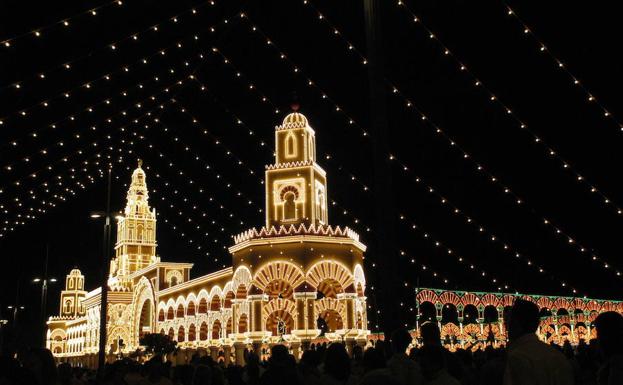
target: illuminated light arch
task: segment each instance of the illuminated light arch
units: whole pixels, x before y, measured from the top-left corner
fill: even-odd
[[[221,321],[217,319],[213,322],[211,330],[211,339],[215,340],[221,338],[221,334],[222,326]]]
[[[217,311],[221,310],[222,306],[221,298],[218,294],[214,294],[211,298],[209,309],[211,311]]]
[[[212,301],[214,296],[218,296],[219,298],[219,299],[223,297],[223,293],[221,288],[217,285],[213,286],[209,293],[208,302],[210,302]]]
[[[207,297],[201,297],[201,298],[198,303],[197,312],[199,314],[207,314],[208,310],[208,302]]]
[[[493,294],[489,293],[482,296],[480,301],[483,306],[486,306],[491,305],[495,307],[499,306],[499,298]]]
[[[173,306],[174,305],[172,305],[168,307],[166,319],[169,320],[173,320],[175,317],[175,310]]]
[[[185,329],[183,325],[180,325],[178,329],[177,340],[179,342],[184,342],[186,337]]]
[[[438,301],[443,305],[451,304],[455,306],[456,307],[457,306],[461,303],[461,299],[458,295],[453,292],[444,292],[438,297]]]
[[[276,299],[271,300],[264,306],[263,317],[263,323],[265,323],[269,315],[270,314],[279,311],[284,311],[291,314],[294,317],[296,314],[296,306],[294,301],[278,298],[274,298]]]
[[[504,307],[510,306],[514,306],[513,305],[515,301],[515,297],[511,295],[507,294],[503,296],[500,302],[500,305]]]
[[[588,301],[587,302],[585,308],[587,312],[598,312],[601,308],[600,304],[596,301],[592,300]]]
[[[446,338],[446,336],[454,337],[458,339],[460,336],[461,332],[460,328],[456,324],[449,322],[442,326],[440,331],[442,340]]]
[[[438,297],[436,293],[432,290],[422,290],[417,293],[417,299],[419,303],[429,302],[433,304],[434,304],[438,301]]]
[[[245,287],[249,287],[252,280],[252,276],[251,272],[249,268],[245,266],[239,266],[235,271],[233,275],[232,282],[232,288],[234,292],[238,293],[239,287],[240,285],[244,285]]]
[[[289,131],[286,135],[284,141],[285,158],[292,158],[297,156],[297,139],[293,132]]]
[[[168,331],[168,334],[167,334],[171,340],[175,341],[175,332],[173,328],[174,327],[170,327]]]
[[[461,304],[462,302],[463,306],[472,305],[477,307],[480,301],[479,297],[473,293],[465,293],[461,299]]]
[[[233,326],[232,317],[228,317],[225,323],[225,332],[224,336],[225,338],[229,337],[229,335],[233,333]]]
[[[314,305],[317,314],[321,317],[326,320],[330,331],[334,331],[343,328],[344,321],[346,318],[346,308],[344,304],[338,300],[331,298],[326,297],[322,299],[315,302]]]
[[[129,330],[128,325],[118,325],[113,327],[108,331],[107,342],[107,347],[116,344],[119,339],[123,339],[125,341],[130,341],[131,336]]]
[[[273,280],[265,287],[264,293],[269,296],[270,299],[274,298],[278,298],[293,299],[293,294],[294,290],[292,286],[286,281],[282,280]]]
[[[186,315],[191,316],[195,316],[196,312],[196,306],[194,301],[189,301],[186,308]]]
[[[195,324],[191,323],[189,327],[188,334],[188,341],[192,342],[196,340],[196,328]]]
[[[235,295],[236,299],[246,299],[247,297],[247,287],[246,285],[241,283],[241,284],[237,286],[237,291],[236,289]]]
[[[193,293],[191,293],[187,295],[185,299],[185,306],[187,309],[190,303],[194,303],[196,307],[197,301],[197,296]]]
[[[177,309],[175,315],[176,318],[184,318],[185,314],[185,311],[184,306],[181,302],[177,307]]]
[[[200,328],[199,335],[199,339],[200,341],[204,341],[208,339],[208,325],[205,321],[201,323]]]
[[[148,327],[150,328],[149,332],[153,332],[156,326],[155,299],[154,291],[151,283],[144,275],[139,281],[134,291],[132,302],[132,331],[131,335],[132,339],[126,340],[129,343],[136,346],[139,344],[139,340],[143,332],[143,327]]]
[[[238,317],[238,324],[237,322],[238,328],[238,333],[244,333],[248,332],[248,316],[245,312]]]
[[[464,338],[473,340],[474,341],[482,339],[482,335],[480,327],[477,323],[470,323],[472,324],[464,325],[463,328],[463,334]]]
[[[279,197],[281,202],[283,202],[286,194],[290,193],[294,194],[295,201],[296,200],[298,200],[300,195],[298,188],[292,185],[287,185],[281,189]]]
[[[354,283],[354,279],[348,268],[342,264],[336,261],[328,261],[324,260],[316,263],[309,268],[305,279],[313,286],[317,288],[320,284],[322,282],[328,279],[338,282],[342,289],[343,290]]]
[[[223,308],[228,309],[229,309],[232,307],[233,301],[235,298],[236,297],[233,291],[229,290],[231,291],[226,292],[226,294],[223,301]]]
[[[553,306],[553,302],[550,298],[546,297],[540,297],[536,302],[537,306],[541,309],[551,309]]]
[[[278,281],[283,281],[293,288],[297,287],[305,278],[303,271],[298,267],[292,263],[285,261],[273,261],[275,262],[270,262],[262,266],[255,274],[253,281],[253,283],[263,291],[267,291],[268,286],[273,282]]]
[[[183,278],[182,273],[178,270],[170,270],[166,272],[165,280],[169,286],[169,287],[174,286],[182,282],[183,282]]]
[[[552,306],[552,308],[560,309],[565,308],[563,309],[568,309],[571,305],[569,301],[567,299],[560,297],[555,300]]]
[[[166,317],[165,318],[165,313],[164,309],[160,309],[158,313],[158,322],[162,322],[165,321]]]
[[[365,275],[363,268],[360,264],[356,264],[353,270],[353,278],[356,286],[357,284],[361,284],[363,291],[365,291],[366,284],[366,280]]]

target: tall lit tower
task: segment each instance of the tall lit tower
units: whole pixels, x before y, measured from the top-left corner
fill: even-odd
[[[123,277],[142,269],[153,263],[157,262],[156,251],[156,210],[149,207],[145,172],[141,167],[142,163],[139,159],[138,166],[133,173],[127,195],[127,202],[123,216],[117,221],[117,241],[115,245],[115,256],[111,262],[110,276],[123,281]]]
[[[328,224],[326,181],[326,173],[316,162],[315,132],[309,125],[306,117],[302,113],[294,112],[286,117],[280,126],[275,128],[275,139],[276,147],[274,164],[267,167],[266,174],[266,227],[295,224],[317,225]]]

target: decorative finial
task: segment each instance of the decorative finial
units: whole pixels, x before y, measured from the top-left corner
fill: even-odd
[[[300,106],[299,100],[298,96],[296,92],[293,92],[292,95],[291,102],[290,106],[293,112],[297,112],[299,110]]]
[[[142,163],[143,163],[142,159],[139,158],[138,161],[138,168],[141,168],[142,167]]]

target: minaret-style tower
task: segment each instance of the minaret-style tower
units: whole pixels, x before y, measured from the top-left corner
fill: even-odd
[[[306,116],[295,111],[286,116],[281,125],[275,127],[275,141],[276,145],[275,164],[266,167],[266,227],[295,224],[328,224],[326,172],[316,163],[315,131],[309,126]]]
[[[84,277],[78,269],[72,269],[70,273],[66,277],[66,282],[65,289],[61,292],[60,309],[59,316],[66,317],[76,317],[83,316],[85,312],[83,301],[87,293],[84,289]]]
[[[146,184],[146,176],[144,171],[141,167],[143,161],[139,160],[138,166],[133,172],[130,186],[127,195],[127,202],[123,217],[117,220],[117,241],[115,245],[116,254],[111,262],[110,277],[125,276],[144,268],[153,263],[157,262],[156,251],[156,209],[151,209],[148,203],[148,192]]]

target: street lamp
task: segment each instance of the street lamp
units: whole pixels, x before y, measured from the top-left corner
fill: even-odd
[[[107,325],[108,281],[111,244],[111,227],[112,217],[110,209],[111,191],[111,186],[112,164],[108,167],[107,180],[106,203],[106,212],[96,211],[89,214],[92,219],[104,218],[103,247],[103,254],[104,260],[102,266],[101,279],[100,312],[98,366],[97,377],[101,380],[104,373],[105,360],[106,354],[107,332]]]
[[[41,283],[41,308],[40,312],[41,320],[43,328],[43,346],[45,349],[46,345],[47,336],[46,333],[46,321],[47,299],[47,293],[48,283],[53,283],[57,282],[57,279],[52,277],[48,277],[49,246],[46,243],[46,252],[44,273],[43,278],[35,278],[31,281],[34,283]]]

